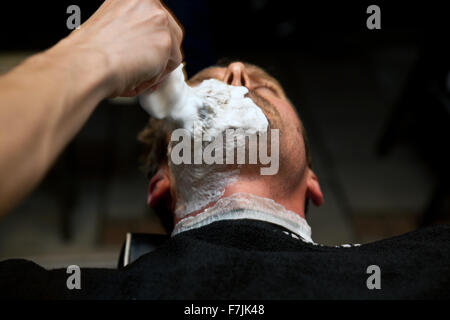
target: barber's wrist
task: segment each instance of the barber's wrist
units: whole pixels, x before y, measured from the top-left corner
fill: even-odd
[[[106,53],[98,49],[83,43],[82,38],[77,35],[72,35],[62,40],[51,48],[41,53],[41,59],[48,60],[49,64],[59,71],[66,72],[71,85],[87,90],[96,95],[101,100],[114,95],[117,89],[116,78],[113,66]]]

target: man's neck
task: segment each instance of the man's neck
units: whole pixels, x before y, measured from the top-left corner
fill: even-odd
[[[286,209],[298,215],[303,218],[305,218],[304,213],[305,189],[301,183],[295,190],[284,190],[281,188],[268,177],[267,182],[262,179],[249,180],[239,180],[232,184],[226,188],[223,197],[227,197],[237,193],[245,193],[254,195],[260,197],[270,199],[281,205]]]
[[[275,192],[273,191],[283,189],[274,187],[274,183],[270,181],[264,181],[264,179],[256,179],[252,180],[240,179],[227,186],[222,196],[217,200],[208,204],[204,207],[181,217],[174,215],[174,223],[175,225],[181,220],[187,217],[193,217],[203,212],[207,209],[215,205],[221,198],[227,198],[235,194],[244,193],[267,199],[270,199],[274,201],[285,208],[285,209],[298,215],[304,219],[304,209],[305,191],[301,184],[296,190],[291,191],[287,194],[279,191]]]
[[[288,210],[280,204],[269,198],[265,198],[248,193],[237,192],[223,197],[210,206],[199,213],[185,217],[176,224],[172,236],[176,235],[182,232],[196,229],[221,220],[234,220],[247,219],[263,221],[280,226],[308,242],[312,242],[311,235],[311,230],[305,219],[300,215],[294,212]]]

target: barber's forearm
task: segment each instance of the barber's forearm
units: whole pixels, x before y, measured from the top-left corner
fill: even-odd
[[[135,95],[161,82],[167,74],[181,63],[182,57],[180,48],[183,35],[181,28],[168,10],[157,0],[131,0],[125,1],[105,0],[98,10],[77,30],[46,52],[32,57],[6,75],[0,78],[0,215],[8,210],[22,198],[38,183],[59,153],[80,128],[98,103],[105,97],[121,95]]]
[[[98,103],[110,94],[112,78],[108,70],[108,60],[99,52],[94,52],[90,49],[77,46],[66,39],[47,51],[33,56],[9,73],[0,78],[0,178],[0,214],[5,212],[23,198],[40,180],[63,148],[83,125]]]

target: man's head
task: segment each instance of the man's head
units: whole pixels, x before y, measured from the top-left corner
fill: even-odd
[[[311,168],[311,156],[304,128],[295,110],[285,94],[279,82],[257,66],[240,62],[236,62],[223,66],[214,66],[201,71],[189,80],[188,84],[192,87],[199,85],[203,80],[215,79],[234,86],[245,86],[249,91],[247,95],[261,109],[268,120],[270,129],[279,129],[279,170],[274,176],[262,176],[249,165],[246,169],[241,171],[237,180],[226,188],[224,196],[237,192],[246,192],[273,199],[287,208],[303,216],[308,199],[312,200],[314,204],[319,205],[324,201],[317,179]],[[177,194],[174,184],[175,179],[170,178],[173,173],[169,168],[167,153],[172,127],[170,123],[163,120],[150,119],[148,126],[140,133],[140,139],[147,147],[144,159],[145,168],[149,174],[148,205],[156,208],[167,228],[169,228],[176,202]]]

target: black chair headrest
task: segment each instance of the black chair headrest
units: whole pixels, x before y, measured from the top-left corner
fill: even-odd
[[[157,234],[133,233],[127,233],[125,242],[121,250],[118,263],[118,269],[122,268],[138,259],[140,257],[154,250],[163,244],[167,240],[171,237],[169,235]]]

